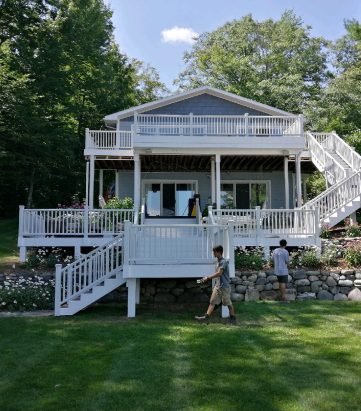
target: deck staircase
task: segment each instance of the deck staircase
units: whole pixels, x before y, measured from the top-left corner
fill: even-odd
[[[318,209],[321,223],[332,227],[353,213],[361,207],[361,156],[350,146],[335,133],[307,133],[306,136],[307,145],[313,162],[316,166],[324,175],[326,180],[331,186],[319,195],[313,199],[304,204],[300,209]]]

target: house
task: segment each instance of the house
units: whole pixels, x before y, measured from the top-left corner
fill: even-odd
[[[86,130],[85,154],[86,162],[86,208],[82,210],[63,209],[39,210],[20,208],[19,248],[22,261],[26,258],[26,248],[40,246],[73,246],[77,260],[66,267],[57,266],[55,315],[72,315],[125,282],[128,288],[128,316],[135,316],[141,278],[198,277],[213,271],[212,245],[223,244],[232,272],[234,268],[234,246],[263,246],[267,255],[270,247],[277,246],[281,238],[286,238],[289,245],[321,244],[319,238],[321,223],[334,225],[360,208],[361,184],[361,157],[335,133],[311,133],[305,131],[302,117],[212,87],[202,87],[108,115],[104,119],[106,130]],[[131,196],[134,200],[134,210],[109,210],[96,208],[98,196],[103,196],[106,189],[104,180],[114,180],[114,193],[120,197]],[[307,200],[305,178],[317,168],[324,174],[328,189],[312,201]],[[94,246],[92,253],[81,255],[81,247]],[[206,225],[201,214],[208,214]]]

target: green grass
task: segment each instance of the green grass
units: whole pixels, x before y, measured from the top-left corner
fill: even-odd
[[[263,410],[268,411],[321,410],[359,410],[361,394],[360,318],[361,306],[355,303],[329,303],[304,302],[285,305],[274,303],[250,303],[237,305],[238,325],[233,327],[222,323],[216,316],[210,326],[195,324],[191,317],[200,310],[190,309],[185,312],[162,312],[151,307],[140,307],[137,319],[125,319],[125,307],[98,306],[71,318],[0,318],[0,407],[1,411],[16,410],[76,410],[97,411],[196,410],[202,411]]]
[[[18,219],[16,218],[14,219],[8,219],[0,220],[0,266],[7,265],[18,260],[17,236],[18,234]]]

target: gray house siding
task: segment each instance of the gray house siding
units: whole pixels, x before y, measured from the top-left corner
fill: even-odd
[[[271,199],[270,208],[285,208],[285,200],[284,177],[283,172],[277,171],[273,172],[252,173],[244,172],[225,172],[221,173],[221,182],[234,181],[250,181],[265,180],[270,181]],[[211,203],[211,181],[209,172],[180,172],[158,173],[144,172],[141,176],[142,182],[141,186],[143,187],[143,181],[148,180],[188,180],[197,181],[198,185],[198,191],[200,195],[202,208]],[[119,186],[119,193],[121,198],[128,196],[133,197],[134,193],[133,188],[134,180],[132,171],[120,173]],[[292,174],[289,175],[290,187],[290,193],[292,197]],[[293,201],[290,197],[290,207],[293,207]]]
[[[195,115],[243,115],[247,113],[250,115],[259,115],[264,116],[269,114],[234,103],[224,99],[207,94],[203,94],[198,96],[167,105],[156,109],[147,111],[146,114],[158,114],[181,115],[188,115],[192,113]],[[135,118],[131,116],[120,121],[120,130],[130,130]]]

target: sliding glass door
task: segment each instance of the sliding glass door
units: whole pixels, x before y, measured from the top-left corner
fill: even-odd
[[[251,181],[239,182],[233,181],[231,182],[225,182],[221,183],[221,207],[224,208],[251,209],[259,206],[262,208],[270,208],[270,181]]]

